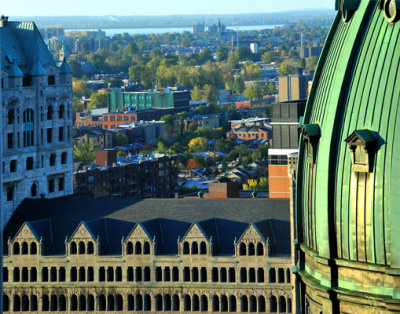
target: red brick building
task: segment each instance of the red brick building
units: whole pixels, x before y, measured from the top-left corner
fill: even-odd
[[[89,195],[95,198],[173,198],[177,184],[177,177],[178,173],[176,156],[155,155],[150,157],[136,156],[126,159],[122,162],[115,163],[116,157],[110,150],[96,154],[96,163],[98,166],[74,173],[74,194],[81,195]]]
[[[86,113],[80,112],[82,113],[76,113],[75,119],[75,123],[74,127],[76,128],[87,127],[98,127],[103,128],[103,117],[100,115],[87,115]]]

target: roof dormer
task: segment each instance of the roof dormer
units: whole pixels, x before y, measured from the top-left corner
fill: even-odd
[[[377,140],[375,136],[371,131],[367,130],[355,130],[352,134],[345,139],[345,141],[349,146],[352,156],[352,172],[372,172],[373,161],[375,153],[376,144]]]
[[[319,140],[321,134],[319,125],[317,124],[304,124],[301,129],[301,132],[304,138],[306,149],[307,155],[307,159],[310,164],[315,164],[316,160],[316,156]]]

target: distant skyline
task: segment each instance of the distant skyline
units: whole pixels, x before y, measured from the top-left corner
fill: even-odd
[[[71,0],[64,2],[49,0],[16,0],[12,1],[4,1],[0,9],[0,14],[8,16],[89,16],[116,15],[163,15],[186,14],[223,14],[256,13],[290,11],[312,9],[333,9],[335,0],[289,0],[283,1],[261,0],[204,0],[200,1],[182,0],[175,0],[171,1],[161,0],[142,1],[132,0],[115,0],[110,2],[109,0]]]

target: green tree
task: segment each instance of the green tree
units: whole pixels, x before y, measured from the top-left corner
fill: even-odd
[[[91,94],[92,90],[86,86],[85,82],[82,80],[74,80],[72,84],[73,92],[73,96],[77,98],[87,97]]]
[[[310,70],[315,70],[318,63],[319,57],[317,56],[312,56],[306,59],[306,68]]]
[[[141,82],[141,75],[144,70],[144,67],[139,65],[136,65],[129,67],[128,71],[129,79],[130,82],[134,82],[139,83]]]
[[[259,100],[263,98],[264,94],[263,88],[260,86],[253,86],[245,89],[245,90],[243,93],[244,96],[251,100]]]
[[[191,96],[192,100],[204,100],[202,92],[200,88],[196,85],[196,87],[195,85],[191,92]]]
[[[288,75],[295,74],[297,71],[297,66],[293,59],[285,59],[280,65],[278,69],[278,74],[281,75]]]
[[[115,139],[115,145],[118,146],[125,146],[129,145],[129,140],[128,136],[125,135],[120,133],[117,133]]]
[[[217,102],[219,94],[219,93],[214,85],[208,85],[208,84],[204,86],[204,92],[203,90],[205,100],[206,100],[211,103],[213,103]]]
[[[74,162],[81,162],[85,165],[89,165],[94,162],[95,158],[95,153],[92,145],[89,145],[88,143],[84,143],[80,145],[75,145],[73,151],[74,158]]]
[[[261,60],[266,63],[270,63],[274,61],[275,56],[273,52],[274,51],[268,51],[266,52],[261,56]]]
[[[233,86],[234,90],[240,94],[242,94],[245,89],[245,84],[242,78],[241,79],[240,77],[236,79]]]
[[[247,63],[248,64],[244,64],[242,69],[241,74],[245,81],[252,81],[259,80],[261,77],[261,70],[259,65]]]
[[[252,60],[253,56],[253,54],[250,48],[249,47],[241,46],[239,47],[237,47],[234,53],[239,62],[240,61],[248,61]]]
[[[221,46],[217,48],[216,54],[218,61],[223,61],[227,60],[229,54],[229,50],[226,48]]]
[[[73,99],[72,104],[72,108],[73,116],[75,119],[75,114],[79,112],[84,112],[85,110],[85,108],[83,104],[80,100],[77,99]]]
[[[87,111],[88,110],[96,108],[103,108],[107,107],[108,103],[108,97],[107,93],[92,93],[90,97],[90,101],[87,107]]]

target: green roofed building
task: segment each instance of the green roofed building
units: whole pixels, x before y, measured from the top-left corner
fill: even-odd
[[[299,254],[298,269],[300,310],[304,313],[391,313],[400,311],[400,113],[400,22],[400,2],[396,0],[375,1],[369,0],[337,0],[336,5],[338,12],[326,41],[317,69],[302,123],[295,200]]]
[[[112,88],[108,96],[108,106],[110,112],[120,112],[128,110],[138,110],[161,109],[169,109],[186,107],[188,110],[190,98],[190,92],[187,90],[173,90],[168,88],[155,91],[131,92],[126,92],[118,88]]]

